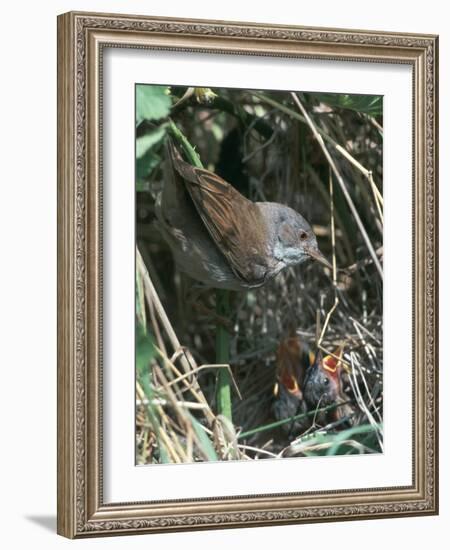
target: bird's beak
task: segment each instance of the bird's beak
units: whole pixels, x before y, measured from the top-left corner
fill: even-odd
[[[317,261],[332,270],[334,268],[331,264],[320,251],[316,248],[309,248],[306,250],[307,254]]]

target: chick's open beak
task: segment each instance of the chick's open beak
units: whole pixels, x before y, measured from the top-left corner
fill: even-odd
[[[332,270],[334,268],[331,264],[320,251],[319,249],[315,248],[308,248],[306,251],[310,257],[311,256],[314,259],[327,267]]]

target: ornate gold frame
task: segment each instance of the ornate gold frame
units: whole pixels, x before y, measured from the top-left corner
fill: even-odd
[[[86,13],[68,13],[58,17],[58,463],[58,533],[68,537],[219,528],[435,514],[438,510],[437,381],[437,251],[438,196],[437,185],[437,114],[438,40],[436,36],[328,29]],[[414,159],[413,206],[414,307],[413,390],[415,409],[413,433],[413,482],[411,486],[295,494],[263,495],[182,501],[106,504],[102,502],[101,430],[102,362],[101,306],[102,288],[101,205],[101,110],[102,47],[107,46],[188,51],[316,58],[410,64],[413,68]]]

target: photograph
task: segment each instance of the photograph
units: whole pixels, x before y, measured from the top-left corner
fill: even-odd
[[[383,96],[320,92],[205,87],[136,83],[135,88],[135,237],[136,241],[135,332],[135,464],[142,466],[236,460],[245,461],[383,453]]]

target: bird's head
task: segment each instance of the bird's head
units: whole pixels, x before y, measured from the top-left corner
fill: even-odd
[[[306,376],[305,387],[305,397],[311,406],[316,406],[320,403],[325,406],[332,404],[341,396],[342,390],[341,376],[342,368],[341,362],[336,358],[342,355],[342,349],[338,348],[333,355],[323,355],[322,351],[318,352],[314,362],[309,368]]]
[[[282,261],[287,265],[296,265],[308,259],[313,259],[332,269],[332,266],[318,248],[317,239],[309,223],[297,212],[289,207],[280,205],[276,230],[276,240],[274,250],[274,254],[278,260]]]

